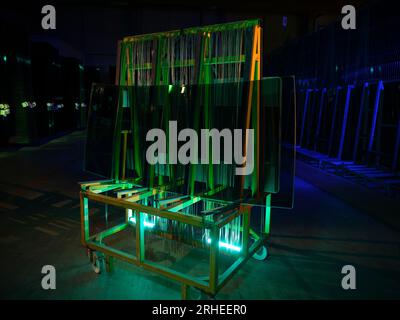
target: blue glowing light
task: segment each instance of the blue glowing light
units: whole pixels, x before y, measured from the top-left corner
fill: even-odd
[[[288,19],[287,16],[283,16],[282,21],[282,25],[285,29],[287,26]]]

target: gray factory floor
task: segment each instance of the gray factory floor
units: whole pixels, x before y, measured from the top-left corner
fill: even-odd
[[[0,298],[17,299],[180,299],[180,286],[176,283],[124,262],[116,261],[114,273],[97,275],[92,270],[80,241],[78,182],[97,178],[81,171],[84,136],[82,132],[76,132],[39,147],[26,147],[19,150],[0,153],[0,250],[1,254],[0,281]],[[217,296],[217,299],[347,299],[370,298],[400,298],[400,233],[334,196],[297,177],[296,186],[295,208],[290,211],[273,209],[272,214],[272,232],[269,250],[269,258],[265,261],[250,260]],[[41,285],[41,270],[44,265],[55,265],[57,283],[56,290],[42,290]],[[356,268],[356,290],[345,290],[341,288],[342,267],[349,264]]]

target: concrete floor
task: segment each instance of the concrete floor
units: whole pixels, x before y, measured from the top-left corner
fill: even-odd
[[[76,132],[39,147],[27,148],[0,154],[0,250],[1,254],[0,281],[0,298],[5,299],[180,299],[180,287],[177,283],[117,260],[114,273],[97,275],[92,270],[80,241],[80,223],[79,219],[78,182],[97,178],[82,172],[83,132]],[[292,211],[272,210],[272,233],[268,259],[262,262],[251,259],[218,295],[216,299],[347,299],[370,298],[400,298],[400,234],[353,207],[297,177],[295,207]],[[41,267],[48,264],[55,265],[57,272],[57,290],[46,290],[41,289]],[[357,290],[346,290],[341,289],[341,268],[348,264],[354,265],[357,272]]]

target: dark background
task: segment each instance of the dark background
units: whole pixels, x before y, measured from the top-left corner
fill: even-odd
[[[369,114],[374,110],[377,81],[385,82],[385,98],[382,108],[383,119],[378,126],[387,131],[378,139],[391,161],[378,161],[382,153],[373,152],[372,159],[356,159],[360,174],[346,177],[332,174],[332,163],[324,171],[317,165],[329,155],[322,147],[316,152],[306,139],[297,151],[295,205],[292,211],[273,208],[271,235],[268,245],[269,258],[262,262],[251,259],[218,297],[224,299],[399,299],[400,268],[399,249],[399,157],[389,173],[387,166],[392,164],[395,136],[400,137],[400,42],[398,38],[400,12],[396,5],[381,1],[253,1],[158,1],[60,1],[25,3],[17,1],[0,2],[0,104],[9,103],[11,112],[8,117],[0,117],[0,239],[2,259],[0,277],[0,299],[169,299],[181,297],[179,284],[149,275],[127,264],[117,262],[117,272],[111,276],[99,276],[92,272],[85,248],[80,244],[79,189],[78,182],[99,179],[83,171],[85,132],[77,129],[84,129],[87,108],[75,109],[75,103],[87,103],[92,82],[114,83],[117,41],[125,36],[255,18],[263,19],[263,76],[296,75],[298,91],[298,115],[302,115],[306,90],[315,90],[309,124],[315,123],[317,107],[329,106],[332,110],[339,86],[355,85],[350,108],[356,116],[361,104],[358,100],[364,83],[371,82]],[[357,8],[357,30],[344,30],[340,28],[341,8],[348,3]],[[57,8],[57,30],[41,30],[41,7],[50,3]],[[48,264],[57,267],[57,291],[42,290],[40,283],[42,278],[41,267]],[[343,290],[341,268],[349,263],[357,268],[357,290]],[[371,181],[368,175],[384,175],[374,181],[380,183],[367,188],[362,183]],[[50,102],[65,105],[61,110],[48,110],[45,105]],[[22,108],[21,102],[36,102],[36,108]],[[323,88],[327,89],[325,104],[319,102]],[[342,115],[345,103],[343,96],[338,105]],[[332,132],[339,135],[341,131],[338,125]],[[354,139],[346,139],[350,149]],[[281,23],[286,15],[287,27]],[[310,150],[312,160],[305,157]],[[354,128],[353,121],[349,121],[349,128]],[[307,130],[312,139],[314,130]],[[304,122],[307,129],[313,127]],[[33,143],[41,146],[25,146]],[[42,143],[45,138],[51,143]]]
[[[286,44],[307,34],[318,30],[341,18],[341,8],[349,1],[296,1],[292,0],[272,1],[251,0],[247,1],[185,1],[179,0],[159,1],[155,0],[145,1],[60,1],[25,3],[11,2],[1,5],[0,18],[2,37],[13,46],[29,52],[30,41],[45,41],[58,49],[61,55],[78,58],[85,66],[94,66],[99,67],[103,83],[110,80],[110,67],[115,66],[117,41],[125,36],[155,32],[255,18],[261,18],[263,22],[263,39],[264,61],[268,66],[268,57],[270,53]],[[45,4],[51,4],[55,6],[57,14],[56,30],[41,30],[41,7]],[[357,9],[378,1],[367,1],[357,0],[351,2]],[[287,27],[282,26],[283,16],[287,16]]]

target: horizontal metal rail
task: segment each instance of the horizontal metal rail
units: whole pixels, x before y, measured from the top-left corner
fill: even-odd
[[[168,31],[139,35],[124,37],[123,42],[144,41],[167,37],[173,37],[182,35],[186,35],[202,33],[207,32],[216,32],[232,30],[241,29],[257,26],[261,24],[261,19],[255,19],[251,20],[247,20],[243,21],[212,25],[199,27],[195,27],[178,30],[174,30]]]

